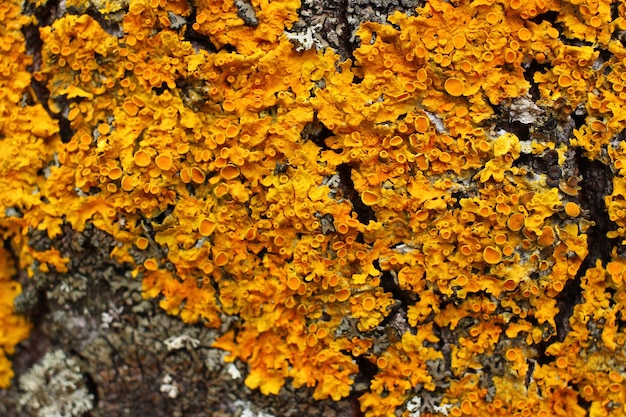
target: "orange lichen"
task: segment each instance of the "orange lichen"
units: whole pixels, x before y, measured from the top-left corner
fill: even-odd
[[[569,87],[573,84],[573,80],[570,76],[566,74],[563,74],[558,77],[558,85],[563,88],[565,88]]]
[[[10,384],[14,374],[11,368],[11,364],[6,355],[12,355],[17,344],[27,338],[31,326],[24,318],[15,314],[13,304],[15,299],[21,292],[21,285],[12,279],[14,274],[17,272],[12,262],[10,253],[5,248],[0,248],[0,278],[0,326],[3,330],[0,336],[0,388],[7,388]]]
[[[148,248],[149,242],[145,237],[139,237],[135,242],[136,247],[141,250],[144,250]]]
[[[378,203],[380,198],[378,194],[374,192],[368,190],[364,190],[361,196],[361,197],[364,203],[368,205],[373,205]]]
[[[218,266],[225,266],[228,262],[228,255],[224,252],[219,252],[215,255],[214,259],[215,265]]]
[[[143,264],[147,271],[156,271],[158,268],[158,263],[155,259],[151,258],[150,259],[146,259]]]
[[[204,183],[205,179],[205,175],[203,171],[196,167],[192,167],[194,168],[191,168],[190,176],[191,180],[195,183],[200,184]]]
[[[463,95],[465,88],[464,83],[460,79],[452,77],[453,78],[448,78],[445,82],[445,88],[446,92],[452,96],[457,97]]]
[[[295,291],[299,289],[301,285],[301,282],[299,278],[294,276],[291,276],[287,281],[287,285],[290,290]]]
[[[509,229],[513,231],[517,231],[521,230],[523,226],[525,221],[525,217],[524,214],[520,213],[516,213],[514,214],[508,218],[507,223]]]
[[[135,164],[140,167],[146,167],[150,165],[152,161],[151,157],[150,156],[146,151],[141,150],[137,152],[136,152],[133,157]]]
[[[494,247],[490,246],[489,246],[485,248],[483,253],[483,257],[488,264],[496,264],[500,262],[502,257],[500,250]]]
[[[347,301],[351,294],[349,290],[347,289],[341,289],[336,291],[335,292],[335,297],[337,301],[342,302]]]
[[[230,180],[234,179],[238,177],[240,173],[238,168],[236,166],[232,165],[227,165],[222,168],[221,167],[220,173],[222,177],[228,180]]]
[[[581,211],[579,205],[573,202],[567,202],[565,205],[565,211],[567,215],[573,217],[577,217],[580,215]]]
[[[169,171],[172,167],[172,160],[171,156],[167,155],[158,155],[155,159],[156,164],[161,170],[165,171]],[[136,159],[136,154],[135,157]]]
[[[577,271],[587,255],[586,231],[589,226],[575,171],[563,163],[573,148],[614,168],[613,187],[605,200],[609,217],[616,225],[609,237],[624,239],[626,227],[626,146],[613,140],[624,130],[626,51],[619,40],[626,27],[625,6],[617,5],[615,20],[609,5],[542,1],[451,2],[428,0],[411,15],[394,13],[387,24],[368,22],[359,27],[354,59],[341,62],[331,50],[297,50],[283,33],[297,20],[298,1],[251,2],[256,25],[243,19],[235,1],[201,1],[191,10],[185,2],[101,2],[100,13],[121,13],[123,33],[117,38],[86,13],[88,2],[70,1],[75,14],[63,14],[42,29],[42,66],[33,76],[50,90],[49,110],[59,119],[66,118],[72,131],[66,144],[59,141],[57,124],[29,92],[29,63],[19,28],[2,28],[18,67],[4,59],[2,127],[0,179],[3,188],[0,226],[24,265],[60,271],[66,266],[57,249],[37,253],[23,236],[36,229],[58,236],[64,220],[80,231],[89,222],[118,241],[112,256],[134,266],[146,297],[157,298],[166,312],[217,328],[225,315],[237,316],[236,329],[220,337],[214,345],[249,364],[246,385],[267,394],[277,394],[285,383],[314,387],[314,397],[339,399],[350,395],[358,358],[369,360],[376,370],[369,388],[359,399],[365,416],[397,414],[414,397],[436,395],[442,409],[453,415],[517,415],[581,414],[576,386],[594,411],[611,402],[624,404],[620,371],[605,358],[623,355],[624,261],[614,252],[606,266]],[[554,339],[561,304],[556,297],[578,276],[583,300],[571,308],[570,331]],[[558,120],[560,130],[535,128],[526,137],[496,113],[509,110],[516,123]],[[218,51],[200,49],[186,39],[189,29],[208,38]],[[561,128],[575,110],[579,123],[567,141]],[[497,357],[506,359],[497,375],[485,365]],[[170,13],[187,18],[181,30],[171,26]],[[529,160],[551,160],[549,169],[525,164]],[[325,131],[323,142],[311,139],[317,130]],[[539,99],[530,101],[531,78]],[[400,292],[406,317],[396,309]]]
[[[21,285],[14,280],[18,267],[33,275],[31,265],[41,262],[41,268],[58,267],[62,270],[66,263],[56,251],[50,250],[50,259],[43,255],[37,260],[36,251],[28,246],[27,230],[45,230],[50,237],[60,234],[61,219],[53,214],[55,210],[45,211],[50,202],[42,198],[40,191],[44,184],[43,172],[53,158],[56,146],[60,142],[58,126],[38,100],[30,86],[33,77],[29,69],[34,65],[32,55],[26,52],[25,40],[22,31],[26,26],[36,23],[33,17],[22,15],[21,2],[9,1],[0,5],[0,48],[2,52],[0,59],[0,126],[0,227],[3,243],[0,247],[0,330],[0,388],[8,387],[14,374],[8,356],[13,354],[18,343],[27,338],[31,326],[23,317],[16,314],[14,307],[15,298],[21,293]],[[63,201],[66,206],[71,201]]]

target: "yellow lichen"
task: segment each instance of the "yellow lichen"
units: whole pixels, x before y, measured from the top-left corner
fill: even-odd
[[[237,326],[214,343],[251,367],[245,384],[266,394],[277,394],[285,383],[314,387],[314,399],[350,396],[359,357],[376,366],[370,387],[359,398],[365,416],[391,415],[413,398],[434,394],[451,415],[524,415],[581,414],[580,397],[597,413],[608,403],[624,404],[621,371],[606,358],[623,356],[624,336],[619,322],[625,302],[623,261],[615,251],[610,262],[578,274],[587,250],[588,212],[579,196],[578,173],[535,172],[523,161],[556,155],[550,165],[562,166],[574,146],[587,158],[600,160],[614,168],[613,188],[605,200],[610,220],[618,226],[608,236],[624,240],[626,224],[626,148],[614,140],[624,129],[626,51],[619,40],[626,16],[622,3],[615,19],[608,4],[577,4],[552,0],[479,2],[428,0],[411,15],[394,13],[387,24],[368,22],[360,26],[353,60],[341,61],[331,50],[297,50],[283,33],[297,20],[298,1],[250,2],[254,15],[241,14],[235,1],[197,1],[194,14],[186,2],[133,0],[129,2],[70,1],[75,14],[64,14],[42,29],[42,65],[32,76],[50,90],[49,111],[70,124],[68,143],[60,143],[56,123],[28,89],[31,79],[19,24],[3,26],[2,93],[1,185],[0,228],[23,266],[63,271],[67,262],[56,248],[38,252],[28,245],[28,229],[40,229],[56,237],[64,221],[80,232],[89,222],[118,242],[111,256],[132,265],[146,297],[158,298],[161,307],[185,321],[219,328],[223,315],[237,315]],[[539,96],[521,120],[560,117],[574,130],[568,141],[536,128],[531,138],[505,130],[509,123],[496,113],[529,103],[531,79]],[[578,275],[583,294],[569,321],[571,331],[554,339],[561,304],[555,300]],[[9,369],[5,358],[29,327],[9,309],[19,288],[7,280],[4,316],[16,322],[0,352],[0,369]],[[93,7],[103,14],[120,13],[123,31],[118,38],[108,33],[86,11]],[[217,50],[204,50],[186,39],[188,29],[207,37]],[[497,375],[487,368],[496,356],[506,359]],[[171,13],[187,19],[180,29],[171,24]],[[18,23],[19,6],[12,4],[7,15]],[[397,294],[402,294],[406,317],[397,312]],[[576,110],[578,125],[566,122]],[[324,141],[310,140],[323,129]],[[543,348],[546,356],[530,367]],[[391,320],[395,330],[381,334]]]

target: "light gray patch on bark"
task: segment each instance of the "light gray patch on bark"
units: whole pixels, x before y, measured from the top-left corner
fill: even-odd
[[[243,0],[235,0],[235,5],[238,9],[237,13],[240,18],[244,21],[246,25],[254,27],[258,25],[258,22],[254,8],[251,3],[247,2]]]

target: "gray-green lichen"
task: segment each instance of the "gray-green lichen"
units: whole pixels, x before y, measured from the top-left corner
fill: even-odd
[[[396,11],[412,14],[421,2],[417,0],[392,0],[388,1],[370,0],[345,0],[341,1],[329,0],[320,1],[312,0],[303,0],[301,8],[299,12],[300,20],[295,23],[288,36],[296,46],[296,49],[326,48],[331,47],[344,58],[350,57],[352,51],[358,43],[356,32],[361,24],[367,21],[385,23],[389,15]]]
[[[67,357],[61,349],[46,354],[39,363],[32,366],[30,370],[19,377],[19,386],[22,392],[19,403],[39,417],[77,417],[92,409],[94,404],[94,396],[89,392],[77,361],[71,357]]]

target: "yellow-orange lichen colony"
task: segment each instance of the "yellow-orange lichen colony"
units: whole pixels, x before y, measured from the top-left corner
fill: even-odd
[[[0,358],[0,385],[7,386],[12,372],[4,355],[28,335],[28,324],[13,313],[11,303],[20,288],[10,278],[16,267],[64,270],[65,261],[54,247],[41,253],[28,245],[28,230],[43,230],[54,238],[65,221],[80,232],[87,222],[112,235],[119,244],[111,255],[132,265],[146,297],[159,297],[162,308],[188,322],[218,327],[226,314],[239,316],[239,326],[214,344],[250,365],[246,385],[274,395],[286,384],[315,387],[315,399],[348,397],[358,368],[356,358],[365,358],[377,370],[359,403],[365,416],[418,415],[415,404],[429,404],[420,415],[580,416],[585,414],[615,416],[626,414],[624,306],[626,260],[615,251],[610,262],[578,272],[587,254],[587,232],[590,226],[576,180],[553,179],[518,161],[550,154],[562,165],[576,152],[610,166],[616,176],[605,206],[616,227],[609,237],[623,240],[626,224],[626,149],[619,137],[625,127],[626,77],[626,7],[622,2],[569,0],[428,1],[411,16],[395,12],[386,24],[366,23],[357,31],[360,43],[351,60],[342,61],[332,50],[297,50],[284,34],[298,18],[299,1],[252,1],[258,25],[246,25],[233,1],[199,0],[193,12],[185,0],[67,1],[67,13],[41,29],[42,65],[33,72],[20,27],[36,23],[14,0],[2,5],[0,73],[0,232],[18,258],[15,267],[1,251],[0,284],[11,288],[0,292]],[[527,126],[555,116],[583,115],[566,141],[550,135],[524,137],[500,124],[503,108]],[[558,297],[573,280],[579,280],[582,295],[572,311],[567,328],[557,328]],[[119,19],[121,33],[111,33],[84,11],[94,6],[105,21]],[[29,88],[32,79],[49,89],[49,101],[41,104]],[[72,133],[62,141],[54,116],[68,121]],[[209,39],[212,47],[198,45],[185,36],[190,30]],[[310,139],[322,127],[329,133],[323,141]]]

